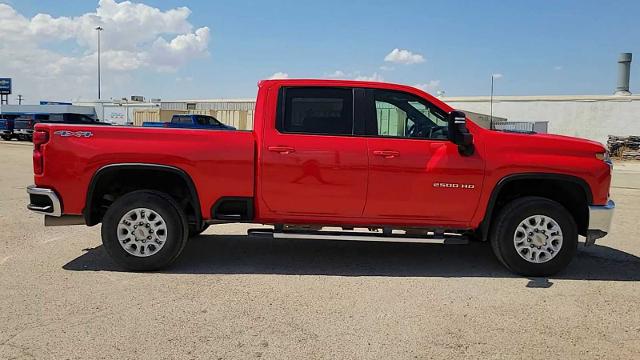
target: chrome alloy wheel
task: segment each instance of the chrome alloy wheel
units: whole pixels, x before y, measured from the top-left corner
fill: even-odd
[[[122,248],[130,254],[137,257],[146,257],[154,255],[164,246],[167,236],[167,226],[165,220],[155,211],[145,208],[137,208],[129,211],[120,219],[117,229],[117,235],[118,241]]]
[[[544,263],[554,258],[561,249],[563,241],[562,231],[558,223],[552,218],[545,215],[533,215],[523,220],[517,227],[514,234],[514,245],[517,252],[522,258],[531,263]]]

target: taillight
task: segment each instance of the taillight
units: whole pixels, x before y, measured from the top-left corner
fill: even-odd
[[[37,130],[33,134],[33,138],[32,138],[34,146],[33,155],[33,162],[34,174],[39,175],[43,173],[43,155],[42,151],[41,146],[47,143],[49,139],[49,135],[47,131]]]
[[[28,126],[29,128],[33,128],[33,120],[29,120],[28,122]]]
[[[38,148],[41,145],[47,143],[49,139],[49,135],[47,131],[38,130],[33,133],[33,141],[34,147]]]

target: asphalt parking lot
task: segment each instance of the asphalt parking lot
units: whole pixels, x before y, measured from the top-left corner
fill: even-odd
[[[640,163],[624,162],[616,164],[612,194],[618,205],[612,234],[591,248],[580,247],[577,257],[566,272],[550,279],[529,279],[511,275],[499,264],[485,243],[461,246],[246,239],[246,225],[215,226],[189,243],[177,264],[160,273],[129,273],[119,271],[102,249],[98,227],[43,227],[42,217],[27,211],[25,187],[32,182],[30,144],[0,142],[0,333],[0,358],[78,358],[210,359],[249,358],[367,358],[374,359],[397,358],[577,358],[640,359],[640,225]]]

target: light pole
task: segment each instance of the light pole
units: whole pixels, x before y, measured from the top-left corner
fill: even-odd
[[[498,79],[502,77],[502,74],[491,74],[491,82],[490,101],[490,129],[493,129],[493,109],[492,111],[493,104],[494,84],[494,79]]]
[[[101,49],[100,34],[103,29],[101,26],[97,26],[95,29],[97,32],[97,55],[98,87],[98,100],[102,99],[101,98]]]

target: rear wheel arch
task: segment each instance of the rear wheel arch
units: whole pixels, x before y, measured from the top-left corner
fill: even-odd
[[[103,166],[94,173],[88,187],[83,214],[87,225],[92,226],[100,223],[109,205],[120,197],[130,192],[140,190],[149,190],[162,192],[173,198],[181,205],[188,217],[189,223],[197,227],[202,227],[202,214],[197,190],[191,178],[187,172],[179,168],[172,166],[147,163],[119,163]],[[124,181],[116,182],[110,181],[119,176],[126,177]]]
[[[502,207],[516,198],[526,196],[538,196],[550,199],[559,203],[567,209],[574,218],[580,235],[585,235],[588,225],[588,207],[592,202],[592,194],[589,184],[583,179],[570,175],[550,173],[524,173],[508,175],[502,178],[493,189],[482,221],[478,230],[481,240],[487,240],[493,220]]]

